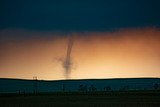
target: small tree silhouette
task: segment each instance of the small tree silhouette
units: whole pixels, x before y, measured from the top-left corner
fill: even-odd
[[[65,92],[65,86],[66,85],[62,84],[62,91]]]
[[[122,87],[121,86],[120,91],[125,91],[129,90],[129,86],[127,85]]]
[[[159,86],[156,82],[153,87],[154,87],[155,90],[159,89]]]
[[[78,91],[81,92],[86,92],[87,90],[87,86],[85,85],[80,84],[79,87]]]
[[[91,92],[93,92],[97,91],[97,88],[93,85],[91,85],[89,88],[90,93]]]
[[[104,86],[104,91],[111,91],[112,90],[110,86],[106,86],[105,88]]]

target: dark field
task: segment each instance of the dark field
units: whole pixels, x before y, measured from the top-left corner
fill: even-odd
[[[83,93],[78,92],[72,93],[49,93],[29,94],[20,94],[22,95],[16,94],[1,94],[0,97],[0,107],[160,107],[160,91],[127,91],[121,92],[123,91],[119,92],[97,92]]]

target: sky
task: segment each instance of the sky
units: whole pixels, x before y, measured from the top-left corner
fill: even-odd
[[[77,79],[100,78],[121,78],[144,77],[160,77],[160,49],[159,51],[160,43],[160,13],[159,15],[160,7],[159,8],[160,0],[33,0],[1,0],[0,3],[0,78],[12,78],[31,79],[37,75],[38,79],[49,80],[55,80],[66,79],[65,73],[66,73],[64,63],[65,63],[69,38],[72,38],[74,42],[72,48],[69,61],[70,65],[70,72],[68,72],[69,77],[67,79]]]

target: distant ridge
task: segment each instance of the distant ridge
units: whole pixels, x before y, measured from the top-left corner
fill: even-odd
[[[39,79],[37,78],[38,81],[73,81],[86,80],[120,80],[133,79],[160,79],[160,77],[135,77],[133,78],[99,78],[93,79],[95,78],[83,79],[68,79],[54,80],[47,80]],[[5,80],[22,80],[29,81],[33,81],[33,79],[28,79],[14,78],[0,78],[0,80],[4,79]]]

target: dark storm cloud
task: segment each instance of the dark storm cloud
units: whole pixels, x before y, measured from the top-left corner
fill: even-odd
[[[160,26],[160,16],[159,12],[160,8],[159,9],[160,0],[0,0],[0,29],[16,28],[20,29],[41,30],[64,31],[104,31],[113,30],[121,28],[133,27],[156,26]]]

